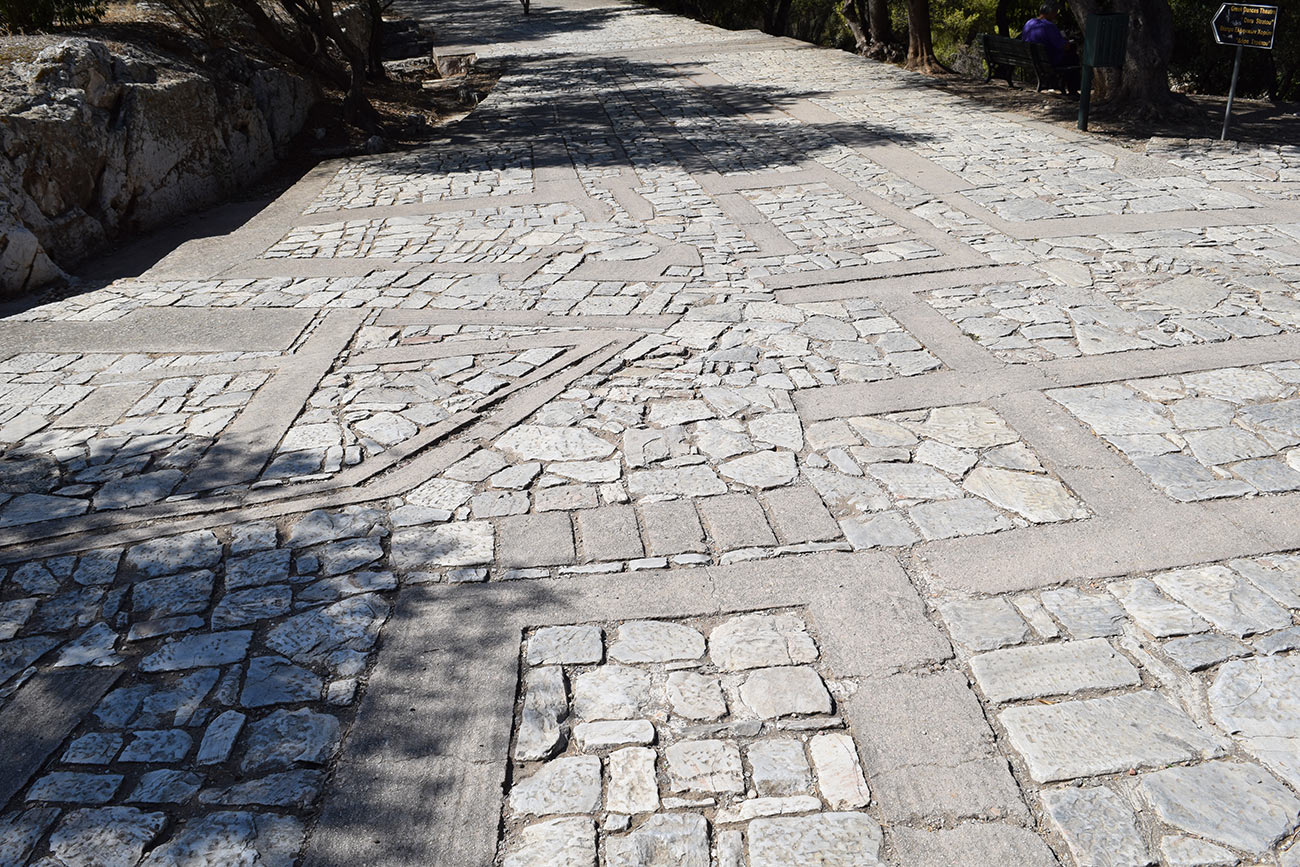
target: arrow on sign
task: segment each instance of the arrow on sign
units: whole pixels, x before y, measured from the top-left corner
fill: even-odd
[[[1278,7],[1254,4],[1224,3],[1219,8],[1211,22],[1215,40],[1220,44],[1268,49],[1272,48],[1277,19]]]

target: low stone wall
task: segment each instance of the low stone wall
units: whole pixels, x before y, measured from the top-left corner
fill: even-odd
[[[0,84],[0,251],[0,295],[13,296],[45,284],[115,238],[155,227],[178,215],[222,199],[268,170],[301,128],[317,95],[305,78],[234,56],[210,67],[178,68],[175,60],[138,54],[116,55],[103,42],[72,37],[42,51],[31,63],[18,63]]]

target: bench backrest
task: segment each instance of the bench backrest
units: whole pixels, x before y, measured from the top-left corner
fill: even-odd
[[[1042,46],[1036,43],[1030,43],[1017,39],[991,34],[981,34],[982,47],[986,61],[991,64],[1005,65],[1050,67],[1050,63]]]

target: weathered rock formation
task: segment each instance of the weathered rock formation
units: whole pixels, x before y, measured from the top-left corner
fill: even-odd
[[[73,37],[45,49],[31,63],[18,63],[0,85],[0,265],[0,294],[15,295],[48,282],[112,239],[156,226],[175,216],[219,200],[268,170],[304,122],[317,93],[304,78],[236,56],[205,66],[181,66],[175,59],[140,54],[116,55],[102,42]]]

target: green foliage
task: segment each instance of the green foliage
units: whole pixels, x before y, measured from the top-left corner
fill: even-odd
[[[833,0],[793,0],[789,19],[788,36],[823,46],[853,49],[852,35],[838,11],[839,4]]]
[[[106,9],[103,0],[0,0],[0,32],[26,32],[48,29],[57,25],[77,25],[97,22],[103,15]]]
[[[1174,23],[1174,51],[1169,69],[1175,88],[1194,93],[1225,94],[1229,86],[1234,51],[1214,43],[1209,23],[1222,0],[1170,0]],[[1281,4],[1275,50],[1245,49],[1238,92],[1241,96],[1300,100],[1300,3]],[[974,75],[981,66],[978,49],[971,47],[980,33],[995,32],[998,0],[931,0],[933,45],[940,60],[958,71]],[[646,0],[656,6],[730,29],[761,28],[777,0]],[[792,0],[786,35],[818,44],[852,50],[852,39],[838,11],[839,0]],[[1035,15],[1041,0],[1002,0],[1010,35],[1017,35],[1024,22]],[[896,34],[905,35],[907,24],[906,2],[891,0],[891,15]],[[1063,14],[1062,29],[1077,30],[1070,15]],[[1059,0],[1064,11],[1069,0]]]
[[[960,50],[972,43],[979,33],[993,32],[996,0],[931,0],[932,38],[936,54],[945,63]]]

